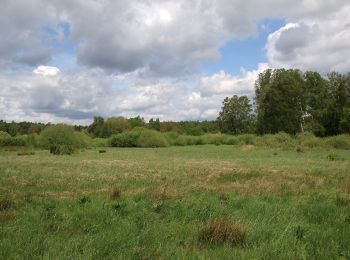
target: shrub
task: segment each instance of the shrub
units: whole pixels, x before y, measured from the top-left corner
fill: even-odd
[[[170,145],[175,145],[176,141],[176,140],[179,136],[179,134],[177,132],[171,131],[169,132],[164,133],[164,135],[167,141]]]
[[[169,146],[169,145],[164,135],[157,131],[152,130],[144,129],[141,133],[137,140],[137,146],[140,147],[165,147]]]
[[[247,230],[241,227],[230,219],[228,218],[219,218],[211,221],[203,227],[200,231],[198,239],[201,244],[214,245],[219,245],[227,243],[232,246],[244,246],[246,242],[247,234]]]
[[[240,144],[247,145],[254,145],[255,143],[255,136],[252,134],[244,134],[246,135],[241,135],[237,136],[238,139]]]
[[[298,134],[296,138],[298,143],[303,147],[312,148],[319,148],[324,146],[323,140],[320,138],[315,137],[312,133],[306,132],[304,133],[302,133]]]
[[[72,154],[76,150],[84,147],[85,146],[80,135],[74,132],[73,128],[67,125],[59,124],[61,125],[53,125],[48,127],[43,130],[40,136],[40,141],[41,145],[44,149],[48,149],[51,153],[56,155],[63,154]]]
[[[13,146],[26,146],[27,144],[27,143],[24,137],[0,137],[0,147]]]
[[[179,136],[175,141],[175,143],[174,144],[178,146],[186,146],[203,144],[203,139],[201,137],[191,136]]]
[[[231,136],[226,139],[225,140],[225,144],[230,145],[235,145],[239,144],[239,141],[237,137],[235,136]]]
[[[10,137],[12,136],[8,133],[3,131],[0,131],[0,138],[9,137]]]
[[[269,134],[259,137],[256,139],[256,143],[259,145],[268,147],[273,148],[281,148],[288,149],[295,148],[296,145],[296,141],[288,134],[284,132],[279,132],[281,133],[273,134]]]
[[[339,135],[337,136],[329,137],[325,139],[326,144],[336,149],[342,149],[349,150],[350,148],[350,136],[348,135]]]
[[[226,137],[227,139],[227,135],[217,134],[206,134],[208,135],[204,135],[203,138],[205,144],[214,144],[218,145],[226,143],[225,142]]]
[[[114,147],[137,147],[138,144],[137,141],[143,130],[143,128],[134,128],[133,130],[129,131],[119,134],[115,135],[110,138],[108,142],[109,146]]]

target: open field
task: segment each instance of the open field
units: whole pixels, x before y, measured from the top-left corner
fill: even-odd
[[[105,148],[106,154],[94,149],[68,156],[55,156],[46,151],[36,151],[34,155],[17,156],[17,152],[0,151],[0,259],[17,258],[28,259],[40,257],[48,259],[68,258],[81,259],[97,258],[170,259],[218,259],[350,259],[350,150],[309,149],[302,152],[263,148],[254,146],[203,145],[193,146],[158,148]],[[240,231],[241,239],[236,243],[218,236],[218,232],[206,232],[208,228],[222,222],[228,225],[232,222]]]

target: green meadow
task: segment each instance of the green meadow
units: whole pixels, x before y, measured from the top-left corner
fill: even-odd
[[[203,145],[159,148],[104,148],[105,152],[91,149],[70,155],[55,156],[44,150],[38,150],[33,154],[19,156],[17,152],[4,149],[0,152],[0,259],[7,259],[156,259],[350,259],[350,151],[339,149],[307,149],[302,151],[264,148],[251,145]]]

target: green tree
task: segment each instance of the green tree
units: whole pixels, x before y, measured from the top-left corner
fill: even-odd
[[[149,121],[148,126],[151,129],[158,131],[160,131],[160,122],[159,118],[155,119],[155,121],[152,117]]]
[[[122,117],[114,117],[107,119],[105,123],[103,124],[101,134],[102,137],[110,137],[111,135],[121,133],[131,128],[131,126],[129,122],[126,118]]]
[[[137,127],[141,127],[145,126],[145,123],[144,118],[142,118],[139,116],[133,118],[129,118],[129,122],[131,126],[131,128]]]
[[[102,128],[104,124],[104,118],[100,116],[95,116],[93,122],[88,128],[88,133],[93,135],[95,137],[102,137]]]
[[[223,102],[223,105],[219,114],[218,120],[219,122],[220,128],[223,133],[238,134],[251,132],[252,125],[253,119],[252,110],[252,106],[249,100],[246,96],[239,97],[235,95],[230,98],[226,97]]]
[[[346,114],[344,116],[344,112],[346,113],[349,100],[350,84],[350,75],[344,75],[334,72],[333,72],[328,75],[328,95],[330,100],[327,107],[327,112],[325,116],[325,121],[326,135],[336,135],[342,133],[341,124],[342,124],[344,129]],[[343,123],[340,122],[343,121]]]
[[[83,148],[85,145],[71,126],[66,125],[62,124],[52,125],[47,127],[41,132],[40,137],[40,143],[43,148],[49,149],[51,154],[72,154],[76,149]]]
[[[305,126],[304,130],[309,132],[313,132],[316,136],[324,136],[326,132],[326,127],[325,129],[326,121],[327,107],[329,107],[330,100],[329,95],[327,91],[328,84],[327,80],[323,78],[320,74],[316,72],[309,71],[304,73],[305,89],[306,107],[305,122]]]
[[[257,121],[257,130],[259,134],[275,133],[283,131],[292,134],[303,131],[304,118],[306,111],[305,86],[302,74],[299,70],[293,70],[277,69],[273,71],[269,69],[259,75],[255,85],[256,92],[255,103],[256,101]]]

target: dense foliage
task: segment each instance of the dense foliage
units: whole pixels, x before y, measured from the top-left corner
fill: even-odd
[[[294,70],[276,69],[277,70],[267,70],[260,74],[255,86],[256,90],[256,95],[257,133],[262,134],[276,133],[283,131],[292,134],[309,131],[319,136],[327,136],[350,132],[350,74],[344,75],[335,72],[331,73],[325,79],[318,72],[309,72],[303,73],[298,70]]]
[[[53,125],[48,127],[44,129],[40,136],[40,145],[44,148],[50,150],[50,153],[55,154],[72,154],[76,150],[85,146],[86,146],[83,139],[79,134],[79,133],[74,131],[72,127],[65,125],[62,124],[58,125]]]

